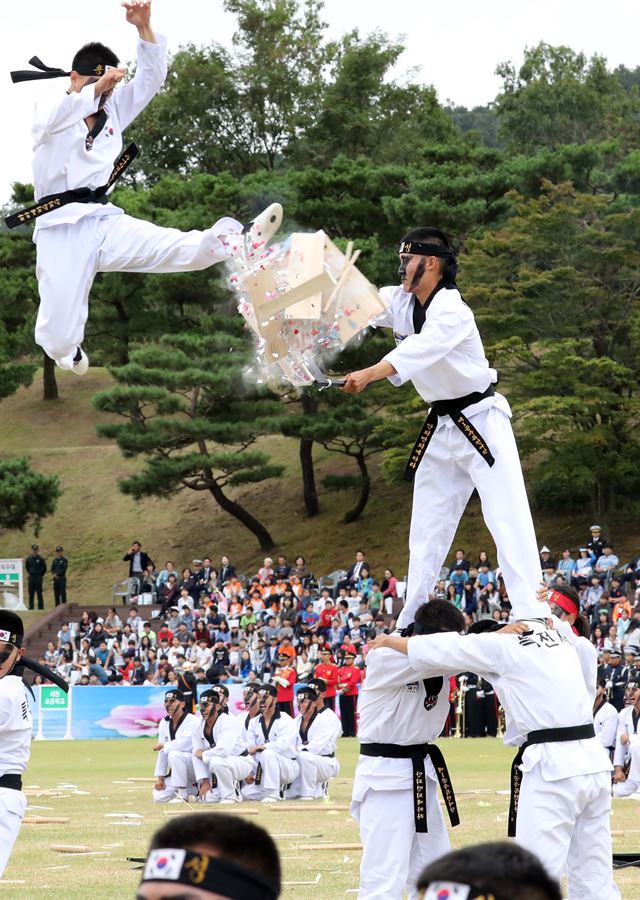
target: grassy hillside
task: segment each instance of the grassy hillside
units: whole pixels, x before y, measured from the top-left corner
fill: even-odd
[[[208,495],[185,491],[168,500],[135,501],[119,492],[116,481],[134,471],[139,462],[123,459],[116,445],[97,437],[94,426],[108,417],[95,412],[90,401],[92,394],[110,384],[110,377],[105,370],[93,369],[83,378],[58,372],[60,400],[44,403],[41,399],[41,381],[2,402],[1,455],[30,455],[34,469],[59,475],[64,492],[55,515],[46,520],[38,540],[43,555],[50,561],[59,542],[70,560],[70,599],[88,603],[109,601],[112,584],[127,576],[127,565],[120,560],[136,538],[159,565],[171,557],[179,567],[207,554],[217,561],[222,553],[228,553],[240,571],[255,573],[263,555],[252,535],[234,520],[222,513]],[[339,519],[354,499],[350,493],[321,493],[321,515],[311,520],[304,515],[296,441],[272,436],[262,446],[287,468],[284,478],[235,490],[232,495],[267,524],[280,550],[290,559],[301,552],[318,576],[351,563],[357,547],[364,547],[376,575],[389,565],[400,577],[406,573],[411,490],[409,485],[388,486],[376,477],[370,501],[361,520],[345,527]],[[536,515],[537,537],[555,551],[565,545],[576,547],[587,538],[590,521],[586,512],[584,517]],[[455,541],[473,558],[483,548],[495,559],[493,544],[484,525],[478,502],[473,501],[464,517]],[[0,557],[26,556],[34,537],[32,533],[9,532],[0,536]],[[638,531],[619,521],[612,536],[621,559],[627,559],[639,549]],[[325,474],[351,470],[345,458],[316,449],[318,483]],[[44,595],[48,606],[53,602],[51,589]]]

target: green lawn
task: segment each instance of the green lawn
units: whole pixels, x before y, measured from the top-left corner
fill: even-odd
[[[133,898],[139,875],[125,857],[144,856],[151,832],[179,807],[154,805],[150,798],[151,783],[116,783],[152,774],[154,756],[151,739],[35,743],[24,785],[46,790],[61,789],[61,796],[30,796],[27,815],[69,816],[70,822],[62,825],[24,825],[0,888],[0,897],[49,898],[53,900],[101,900]],[[277,839],[284,864],[284,880],[314,883],[285,887],[282,897],[327,900],[346,896],[358,886],[359,851],[299,850],[300,843],[358,842],[358,831],[346,810],[329,810],[320,802],[315,811],[286,811],[248,803],[244,808],[258,811],[250,820],[265,825]],[[500,838],[505,834],[508,797],[495,791],[507,789],[507,774],[512,753],[497,739],[441,740],[458,796],[462,824],[451,833],[454,846]],[[615,847],[619,851],[637,850],[640,845],[640,803],[619,800],[614,803],[613,830]],[[345,804],[349,801],[358,745],[354,740],[341,739],[338,753],[343,770],[332,788],[331,803]],[[640,881],[637,868],[616,875],[624,900],[640,900]],[[52,844],[87,845],[92,855],[67,855],[50,850]],[[138,813],[143,819],[117,819],[107,813]]]

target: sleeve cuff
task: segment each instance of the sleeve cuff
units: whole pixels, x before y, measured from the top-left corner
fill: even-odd
[[[156,40],[155,42],[146,41],[138,36],[137,44],[138,50],[142,50],[142,52],[156,54],[166,54],[167,48],[167,41],[166,37],[160,34],[155,34]]]

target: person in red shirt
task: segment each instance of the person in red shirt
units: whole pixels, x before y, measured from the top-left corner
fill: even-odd
[[[317,625],[314,630],[320,633],[327,634],[330,629],[331,629],[332,621],[336,613],[336,609],[332,601],[329,597],[325,597],[325,605],[319,615],[319,619]]]
[[[280,652],[278,656],[278,665],[272,679],[277,688],[277,705],[279,710],[288,714],[293,718],[294,716],[293,704],[294,694],[294,685],[297,679],[295,668],[291,667],[290,656],[285,652]]]
[[[335,704],[336,690],[338,682],[339,670],[337,666],[332,662],[332,654],[329,648],[321,649],[321,662],[316,665],[314,672],[314,678],[321,678],[327,685],[324,701],[325,706],[335,711]]]
[[[358,692],[358,686],[361,681],[361,669],[354,665],[355,654],[350,648],[345,651],[345,665],[338,669],[338,689],[341,693],[339,702],[343,737],[357,737],[357,724],[356,715]]]
[[[166,622],[163,622],[162,627],[158,631],[156,636],[159,643],[165,638],[170,643],[174,635],[172,630],[168,626]]]

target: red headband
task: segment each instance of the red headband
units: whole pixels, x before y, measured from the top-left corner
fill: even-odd
[[[552,590],[549,595],[549,602],[561,608],[565,612],[570,615],[579,615],[579,609],[576,603],[558,591]],[[575,634],[579,633],[576,628],[572,624],[572,628]]]

